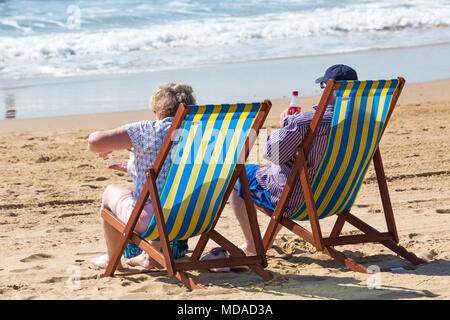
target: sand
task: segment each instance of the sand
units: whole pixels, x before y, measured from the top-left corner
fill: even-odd
[[[99,208],[103,190],[108,184],[119,183],[131,188],[131,181],[125,174],[106,169],[106,161],[87,151],[87,137],[93,130],[110,128],[129,122],[147,118],[152,113],[143,111],[51,118],[0,121],[0,175],[0,299],[272,299],[450,299],[450,125],[450,80],[433,82],[407,85],[380,145],[401,244],[429,262],[413,270],[402,270],[372,275],[357,273],[348,270],[286,230],[280,233],[273,248],[268,251],[269,270],[275,276],[271,282],[265,282],[252,272],[218,274],[205,271],[190,273],[208,289],[190,291],[177,280],[159,271],[137,275],[102,278],[102,271],[90,265],[89,259],[106,252],[99,217]],[[386,229],[373,168],[370,168],[353,209],[354,214],[382,231]],[[405,265],[404,261],[378,243],[342,247],[343,251],[361,263],[380,267]],[[228,203],[216,229],[238,245],[242,242],[242,236]],[[274,106],[264,127],[269,131],[277,127],[279,112],[289,103],[285,100],[274,100]],[[331,217],[321,221],[324,234],[328,235],[335,220]],[[249,163],[264,163],[254,148]],[[267,217],[259,213],[258,218],[262,231],[268,223]],[[127,156],[127,152],[114,152],[114,158],[119,161]],[[312,104],[318,97],[303,98],[304,105]],[[190,251],[195,247],[198,237],[189,240]],[[344,228],[344,233],[351,234],[351,228]],[[208,248],[215,246],[211,241]]]

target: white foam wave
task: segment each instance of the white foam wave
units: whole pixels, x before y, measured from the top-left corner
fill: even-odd
[[[17,29],[17,30],[21,30],[24,34],[28,34],[32,32],[32,29],[33,28],[20,26],[17,20],[11,19],[2,19],[1,21],[0,19],[0,24]]]
[[[421,5],[419,1],[413,6],[408,6],[403,2],[391,3],[373,3],[357,4],[329,9],[321,8],[307,11],[266,14],[252,17],[230,17],[210,18],[198,20],[173,21],[169,23],[137,28],[122,28],[103,30],[85,30],[81,20],[81,29],[75,32],[28,35],[17,37],[0,37],[0,63],[8,66],[1,71],[4,75],[16,73],[22,63],[46,64],[49,72],[62,63],[64,72],[85,72],[101,68],[116,70],[139,65],[156,66],[167,62],[168,66],[188,61],[193,63],[205,60],[204,51],[210,52],[209,59],[235,60],[266,57],[258,51],[263,43],[267,46],[276,41],[296,42],[323,37],[341,37],[347,42],[382,32],[383,36],[390,32],[408,29],[427,29],[437,27],[449,28],[450,20],[450,5],[428,3]],[[225,48],[232,48],[237,46],[255,46],[258,50],[243,50],[246,56],[239,56],[239,52],[232,52]],[[173,0],[172,5],[184,7],[186,3]],[[2,21],[15,27],[19,27],[12,22]],[[316,47],[317,53],[321,53],[322,48]],[[359,48],[356,42],[353,47]],[[249,52],[256,56],[248,56]],[[320,40],[317,44],[324,45]]]

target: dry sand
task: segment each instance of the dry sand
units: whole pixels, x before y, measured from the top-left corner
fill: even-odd
[[[131,188],[131,180],[122,173],[106,169],[106,162],[87,151],[87,137],[92,130],[109,128],[147,117],[151,112],[130,112],[28,120],[9,120],[0,122],[0,150],[3,155],[0,161],[1,182],[0,187],[0,299],[450,299],[450,80],[407,85],[380,145],[401,243],[402,245],[430,262],[415,269],[382,273],[373,276],[349,271],[324,254],[318,253],[309,245],[286,230],[280,233],[273,248],[268,251],[269,270],[274,274],[274,280],[265,283],[252,272],[220,274],[207,272],[192,272],[197,281],[208,286],[206,290],[189,291],[176,280],[160,272],[110,278],[101,278],[102,272],[89,264],[90,259],[106,251],[99,219],[99,207],[103,190],[109,183],[121,183]],[[352,212],[382,231],[386,229],[373,168],[370,168]],[[402,266],[404,261],[377,243],[342,247],[343,251],[365,265]],[[242,236],[228,204],[216,228],[236,244],[241,244]],[[276,100],[266,125],[268,131],[276,127],[278,114],[287,104],[287,100]],[[323,232],[327,235],[336,219],[332,217],[321,221]],[[266,216],[258,214],[262,231],[268,223]],[[249,162],[262,162],[254,148]],[[317,101],[317,97],[303,98],[305,106]],[[118,160],[127,156],[126,152],[118,152],[113,155]],[[190,250],[194,248],[198,238],[189,239]],[[378,289],[370,289],[370,284],[379,284]],[[344,228],[345,233],[351,233],[351,229]],[[208,249],[215,243],[209,242]]]

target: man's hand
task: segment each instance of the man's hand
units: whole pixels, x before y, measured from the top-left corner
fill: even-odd
[[[281,113],[280,118],[280,128],[283,128],[284,124],[284,119],[289,116],[289,108],[287,108]]]

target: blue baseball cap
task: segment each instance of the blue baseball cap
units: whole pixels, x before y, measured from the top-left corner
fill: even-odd
[[[315,83],[327,82],[329,79],[333,79],[337,81],[344,80],[358,80],[357,74],[355,70],[352,68],[346,65],[341,64],[337,64],[332,66],[328,68],[323,76],[315,80]]]

